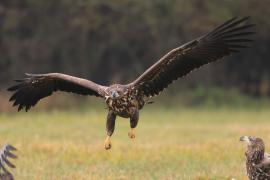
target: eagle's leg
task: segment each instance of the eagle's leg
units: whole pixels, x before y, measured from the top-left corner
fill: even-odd
[[[128,134],[128,135],[131,139],[135,138],[135,129],[138,123],[139,117],[139,113],[137,109],[136,109],[133,114],[130,118],[130,126],[131,128]]]
[[[110,149],[112,145],[111,146],[111,142],[110,139],[114,131],[115,127],[115,123],[116,115],[111,111],[110,110],[107,116],[107,120],[106,125],[107,136],[105,140],[105,148],[106,150]]]

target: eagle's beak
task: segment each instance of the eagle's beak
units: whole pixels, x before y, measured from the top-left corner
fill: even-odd
[[[250,141],[249,137],[247,136],[242,136],[242,138],[241,136],[239,140],[241,141],[245,141],[249,143]]]

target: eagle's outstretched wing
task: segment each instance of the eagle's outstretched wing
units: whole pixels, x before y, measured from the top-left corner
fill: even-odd
[[[6,166],[10,167],[11,168],[15,168],[15,164],[14,166],[8,159],[9,158],[15,159],[18,157],[11,152],[16,150],[16,148],[12,146],[7,144],[0,150],[0,179],[10,180],[14,179],[12,174],[7,170]]]
[[[157,62],[148,69],[138,78],[133,82],[128,85],[132,88],[135,88],[141,91],[145,96],[149,97],[157,95],[170,84],[175,80],[187,74],[193,70],[205,64],[216,61],[221,58],[229,55],[236,52],[240,49],[247,47],[242,44],[244,43],[252,41],[246,37],[254,33],[250,31],[250,28],[254,26],[253,24],[243,24],[247,21],[248,17],[240,19],[234,17],[223,24],[219,26],[209,33],[199,38],[185,44],[179,47],[174,49],[164,56]]]
[[[64,74],[56,73],[50,73],[46,74],[25,74],[29,77],[21,80],[15,80],[18,84],[9,88],[8,87],[8,91],[15,91],[15,93],[11,96],[10,101],[14,101],[13,107],[18,105],[18,111],[24,108],[27,111],[33,106],[41,99],[45,97],[49,96],[55,91],[62,91],[75,93],[83,95],[93,95],[99,97],[104,97],[104,91],[105,87],[88,80],[75,77]]]

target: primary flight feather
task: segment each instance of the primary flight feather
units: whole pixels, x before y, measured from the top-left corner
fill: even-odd
[[[148,99],[159,94],[175,80],[186,75],[193,70],[206,64],[210,63],[237,52],[241,49],[246,47],[246,44],[250,42],[250,37],[254,32],[250,31],[254,24],[246,24],[248,17],[243,18],[233,18],[206,34],[198,38],[172,50],[159,60],[134,81],[126,85],[116,84],[109,86],[105,86],[99,85],[91,81],[59,73],[37,74],[26,74],[26,78],[21,80],[17,80],[18,84],[7,89],[14,92],[9,101],[14,101],[13,106],[18,106],[19,111],[24,108],[27,111],[41,99],[51,95],[54,91],[63,91],[86,95],[93,95],[104,99],[109,109],[106,126],[107,130],[107,136],[105,142],[105,148],[110,150],[111,146],[110,138],[114,131],[116,115],[126,118],[130,118],[130,123],[131,129],[128,134],[131,139],[135,137],[134,129],[137,125],[139,118],[139,110],[143,108]]]
[[[12,174],[8,171],[7,167],[14,168],[15,168],[15,165],[10,162],[8,158],[16,159],[17,157],[14,153],[13,155],[13,151],[16,151],[17,149],[11,145],[7,144],[3,146],[1,150],[0,148],[0,179],[3,180],[13,180],[14,178]]]

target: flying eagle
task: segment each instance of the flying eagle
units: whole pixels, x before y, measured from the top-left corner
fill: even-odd
[[[14,179],[12,174],[7,170],[5,166],[7,166],[11,168],[15,168],[15,165],[12,164],[8,159],[8,158],[12,158],[14,159],[18,157],[14,154],[11,152],[16,150],[16,148],[12,146],[7,144],[1,149],[0,150],[0,180],[12,180]]]
[[[133,82],[124,85],[120,84],[114,84],[110,86],[106,86],[100,85],[88,80],[58,73],[38,74],[26,74],[26,79],[16,80],[19,83],[7,89],[14,92],[9,101],[14,101],[13,106],[18,106],[18,112],[24,108],[27,111],[41,99],[51,95],[54,91],[63,91],[75,93],[83,95],[90,95],[99,97],[104,99],[108,109],[107,121],[106,126],[107,136],[105,142],[105,149],[110,149],[111,145],[110,138],[114,132],[116,116],[120,116],[126,118],[130,118],[130,125],[131,129],[127,135],[131,138],[135,138],[134,128],[136,127],[139,119],[139,112],[149,100],[150,98],[158,95],[174,81],[181,77],[185,76],[193,70],[207,64],[237,52],[241,49],[246,47],[244,44],[251,41],[248,37],[254,33],[250,29],[255,25],[246,23],[249,18],[233,18],[227,21],[210,32],[200,37],[170,51],[160,59]]]
[[[248,136],[242,136],[239,141],[246,141],[247,143],[247,149],[245,153],[246,157],[246,168],[248,176],[250,180],[269,180],[270,178],[270,154],[269,154],[265,152],[265,148],[263,140],[260,138]]]

